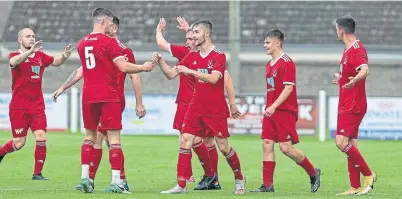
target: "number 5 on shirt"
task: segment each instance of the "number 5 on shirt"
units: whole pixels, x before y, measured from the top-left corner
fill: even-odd
[[[93,46],[86,46],[85,49],[85,53],[86,65],[87,69],[91,69],[95,68],[96,64],[95,62],[95,58],[92,52],[93,50]]]

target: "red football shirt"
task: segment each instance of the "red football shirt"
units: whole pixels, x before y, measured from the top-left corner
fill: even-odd
[[[119,69],[118,72],[118,77],[117,79],[118,91],[120,98],[120,100],[125,100],[124,88],[125,82],[126,77],[127,73],[121,72]],[[127,47],[118,40],[117,39],[120,48],[124,55],[126,61],[127,61],[134,64],[136,63],[134,56],[134,55],[131,49]]]
[[[355,84],[352,88],[348,89],[341,88],[350,81],[348,77],[353,77],[357,75],[359,70],[361,66],[368,64],[368,59],[367,52],[363,44],[358,40],[356,40],[349,49],[345,49],[340,63],[340,70],[341,78],[339,82],[339,93],[338,113],[354,113],[358,114],[362,113],[366,113],[367,109],[367,103],[365,86],[366,82],[365,78]]]
[[[280,58],[275,62],[277,63],[272,63],[272,60],[269,61],[266,66],[266,71],[267,93],[267,97],[266,108],[273,104],[278,98],[284,89],[286,84],[292,85],[296,84],[296,73],[295,64],[289,56],[283,53]],[[297,93],[295,85],[289,97],[281,105],[277,107],[277,110],[283,110],[295,112],[297,114],[298,110]]]
[[[26,109],[31,108],[44,110],[45,107],[42,90],[42,79],[45,68],[50,65],[54,62],[54,57],[48,55],[41,51],[39,51],[33,54],[32,54],[23,62],[14,67],[11,67],[12,79],[12,98],[10,104],[10,109]],[[9,53],[9,60],[13,57],[22,53],[22,51],[17,51]]]
[[[216,84],[211,84],[195,78],[195,85],[194,94],[190,104],[193,105],[201,106],[203,111],[202,115],[209,116],[213,116],[226,117],[230,116],[224,93],[224,81],[223,76],[226,69],[226,58],[225,54],[221,52],[214,46],[208,54],[204,56],[198,51],[194,52],[190,52],[178,65],[183,65],[189,68],[206,74],[210,74],[213,72],[219,72],[221,75],[221,77]]]
[[[119,95],[118,91],[117,80],[119,69],[114,65],[114,61],[120,58],[124,58],[124,54],[118,44],[116,39],[100,33],[90,33],[78,42],[77,49],[83,68],[83,75],[84,79],[83,90],[83,103],[113,102],[119,102]]]
[[[193,96],[194,92],[194,84],[195,86],[194,77],[190,75],[179,74],[179,88],[176,100],[176,103],[182,103],[189,104]],[[184,46],[175,45],[171,44],[170,47],[170,53],[173,57],[177,58],[179,62],[191,51],[188,47]]]

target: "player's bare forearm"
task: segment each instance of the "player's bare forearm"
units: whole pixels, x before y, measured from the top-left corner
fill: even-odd
[[[13,57],[9,60],[9,63],[11,67],[15,67],[19,64],[25,61],[33,52],[32,50],[29,50],[25,52],[20,54]]]
[[[56,57],[54,57],[54,61],[52,65],[53,66],[57,67],[62,65],[65,61],[66,59],[67,61],[67,57],[63,54],[60,55]]]
[[[133,74],[142,72],[146,71],[146,69],[144,65],[139,65],[128,62],[127,62],[123,59],[117,59],[114,63],[119,69],[121,71],[125,73]]]
[[[229,100],[229,104],[231,105],[235,104],[235,91],[232,78],[231,77],[229,73],[227,72],[225,72],[224,79],[225,88],[228,95]]]
[[[136,102],[137,104],[141,104],[143,103],[142,100],[142,91],[141,82],[139,74],[129,74],[132,81],[133,89],[135,94]]]
[[[170,67],[163,59],[162,57],[158,62],[158,64],[160,67],[162,71],[168,80],[174,79],[174,78],[178,76],[179,73],[178,72],[175,68]]]
[[[189,69],[191,70],[190,74],[199,79],[205,82],[212,83],[210,84],[215,84],[219,81],[221,74],[217,72],[214,72],[214,70],[211,74],[207,74],[197,71]]]
[[[287,100],[293,90],[294,85],[287,84],[287,86],[286,84],[283,90],[277,99],[271,106],[275,107],[276,108],[281,105],[281,104]]]
[[[363,67],[362,65],[357,75],[352,79],[354,83],[356,83],[367,77],[369,73],[369,69],[367,65],[363,65]]]
[[[76,84],[83,76],[82,65],[81,67],[72,72],[68,78],[65,82],[61,87],[62,87],[64,91],[65,90]]]
[[[162,31],[157,30],[156,35],[156,40],[159,47],[160,48],[166,51],[167,51],[171,50],[169,48],[169,44],[165,39],[163,35]]]

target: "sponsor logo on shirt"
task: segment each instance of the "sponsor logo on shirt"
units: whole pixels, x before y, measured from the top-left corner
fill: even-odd
[[[31,76],[31,79],[39,79],[40,78],[39,74],[40,76],[40,66],[31,66],[32,72],[35,74]]]

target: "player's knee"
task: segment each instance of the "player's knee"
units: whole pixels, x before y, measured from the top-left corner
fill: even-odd
[[[230,153],[231,148],[229,144],[225,143],[220,143],[219,142],[218,147],[222,154],[226,155]]]
[[[194,136],[193,136],[189,134],[182,134],[182,136],[180,138],[180,147],[190,149],[188,148],[192,148],[193,140],[194,140]]]
[[[267,153],[273,153],[274,151],[274,143],[275,145],[274,141],[265,139],[263,139],[262,145],[264,154]]]
[[[26,137],[21,137],[23,138],[14,138],[13,141],[14,145],[16,148],[18,150],[25,146],[26,141]]]
[[[38,141],[45,141],[46,139],[46,132],[42,130],[37,130],[39,131],[35,131],[34,134],[37,142]]]
[[[292,147],[287,144],[283,143],[280,143],[279,145],[280,149],[282,152],[282,153],[286,155],[291,153],[291,151]]]
[[[215,144],[214,138],[212,137],[207,137],[203,138],[203,140],[204,144],[208,147],[213,147]]]
[[[195,137],[194,142],[194,144],[198,143],[203,142],[203,139],[200,137]]]
[[[347,141],[349,140],[344,139],[341,137],[336,137],[335,142],[336,146],[341,150],[343,150],[349,142]]]
[[[274,141],[266,139],[265,140],[264,138],[262,143],[264,148],[273,147],[275,143]]]

